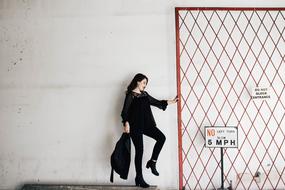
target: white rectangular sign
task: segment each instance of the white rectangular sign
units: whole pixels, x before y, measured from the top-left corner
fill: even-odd
[[[230,126],[224,127],[216,127],[206,126],[205,129],[205,141],[206,147],[211,148],[217,147],[224,148],[237,148],[238,146],[238,131],[237,127],[228,127]]]
[[[255,87],[254,89],[253,87],[252,94],[252,99],[270,99],[271,95],[271,88],[269,87]]]

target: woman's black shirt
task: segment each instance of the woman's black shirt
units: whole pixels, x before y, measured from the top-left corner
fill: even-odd
[[[130,131],[133,132],[142,132],[144,128],[156,126],[156,122],[155,121],[151,110],[150,105],[157,107],[163,110],[165,110],[166,109],[168,104],[166,100],[158,100],[149,95],[146,91],[144,91],[139,94],[134,92],[133,92],[126,94],[126,95],[123,108],[121,113],[122,121],[124,125],[128,121],[130,125]]]

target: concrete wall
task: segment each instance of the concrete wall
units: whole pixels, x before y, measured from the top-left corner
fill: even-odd
[[[115,143],[121,134],[120,113],[124,98],[124,91],[132,78],[138,71],[147,75],[150,79],[147,91],[158,99],[173,98],[176,94],[175,31],[174,6],[285,6],[284,1],[241,1],[211,0],[205,1],[127,0],[84,0],[44,0],[33,1],[26,0],[18,1],[0,0],[0,189],[18,188],[25,183],[66,183],[109,184],[110,165],[109,159]],[[164,112],[155,108],[153,110],[158,126],[168,137],[157,166],[161,175],[155,178],[149,171],[144,170],[146,181],[164,188],[178,188],[177,127],[176,106],[171,106]],[[134,167],[132,162],[128,181],[122,181],[117,175],[115,179],[116,184],[134,184]],[[154,142],[146,137],[145,146],[144,163],[149,159]]]

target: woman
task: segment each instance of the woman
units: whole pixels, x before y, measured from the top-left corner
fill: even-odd
[[[163,110],[167,109],[167,105],[176,103],[178,100],[177,96],[174,100],[157,100],[149,95],[145,90],[148,82],[148,78],[144,75],[140,73],[137,73],[129,85],[127,89],[126,96],[124,103],[123,109],[121,113],[123,125],[123,129],[125,133],[129,133],[135,147],[135,160],[136,176],[135,180],[136,186],[138,186],[146,188],[150,186],[144,181],[142,173],[142,167],[143,145],[143,134],[148,136],[156,140],[155,146],[154,146],[152,154],[151,159],[147,162],[146,167],[151,169],[152,173],[157,176],[160,175],[156,169],[156,162],[158,158],[160,152],[166,139],[164,135],[157,127],[151,110],[150,105],[155,106]]]

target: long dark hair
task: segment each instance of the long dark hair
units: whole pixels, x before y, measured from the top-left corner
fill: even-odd
[[[139,82],[143,80],[144,79],[146,79],[148,84],[148,79],[144,74],[139,73],[137,74],[136,74],[129,85],[128,85],[126,93],[127,94],[131,93],[133,89],[135,89],[137,86],[137,82]]]

